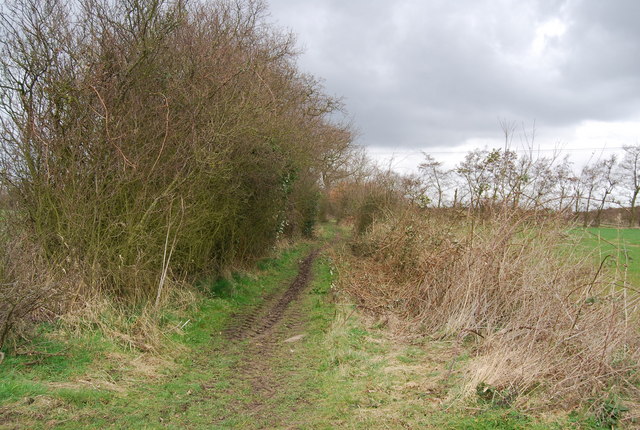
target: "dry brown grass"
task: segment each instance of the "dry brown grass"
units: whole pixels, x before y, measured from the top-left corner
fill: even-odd
[[[97,295],[89,298],[85,298],[59,317],[62,328],[66,331],[80,335],[87,332],[96,331],[120,344],[127,349],[155,354],[162,353],[167,349],[173,349],[181,347],[174,342],[170,341],[169,334],[182,331],[187,321],[176,325],[166,324],[161,321],[163,315],[169,312],[182,312],[194,306],[198,299],[197,294],[187,287],[176,287],[171,285],[166,291],[162,302],[157,306],[150,303],[146,304],[139,309],[133,308],[127,304],[121,304],[104,295]]]
[[[184,282],[168,279],[157,301],[144,303],[137,307],[102,292],[89,293],[85,287],[80,269],[72,266],[68,271],[63,266],[69,266],[68,261],[57,262],[49,257],[28,237],[21,236],[12,241],[6,240],[0,252],[0,348],[4,345],[14,348],[21,338],[28,338],[32,330],[41,321],[59,321],[61,333],[81,336],[84,332],[97,331],[128,349],[145,352],[158,353],[167,348],[174,348],[173,342],[167,342],[167,334],[181,331],[183,327],[167,325],[161,321],[166,312],[183,313],[193,307],[199,298],[197,293]]]
[[[473,358],[467,363],[464,393],[469,394],[482,382],[501,393],[508,393],[509,401],[531,407],[561,402],[569,405],[604,396],[611,390],[637,395],[637,377],[640,342],[638,335],[638,296],[625,294],[607,273],[605,267],[594,267],[592,258],[579,251],[566,231],[566,224],[552,217],[510,212],[498,214],[480,221],[450,211],[442,216],[409,210],[374,222],[366,235],[358,237],[351,245],[350,274],[342,277],[343,288],[357,299],[362,307],[381,315],[390,313],[401,318],[405,330],[427,334],[438,338],[453,337],[471,348]]]

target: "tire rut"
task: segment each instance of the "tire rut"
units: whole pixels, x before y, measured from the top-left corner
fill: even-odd
[[[284,341],[294,332],[298,333],[304,329],[305,316],[300,306],[295,306],[295,302],[310,283],[313,264],[321,249],[314,249],[300,263],[297,275],[282,295],[267,299],[264,305],[244,316],[239,324],[229,329],[226,333],[227,338],[241,347],[237,364],[234,370],[235,375],[233,385],[250,387],[252,394],[248,402],[237,403],[231,406],[230,412],[255,418],[256,422],[265,420],[271,422],[279,420],[268,408],[270,399],[282,392],[290,380],[290,374],[285,371],[279,371],[273,364],[290,353]]]
[[[290,303],[298,297],[303,289],[308,285],[311,275],[311,269],[316,258],[321,250],[317,249],[311,252],[300,264],[297,276],[291,283],[285,292],[277,300],[272,296],[267,298],[264,305],[252,311],[241,318],[241,323],[228,329],[225,334],[228,339],[239,341],[256,337],[264,334],[277,324],[282,318]]]

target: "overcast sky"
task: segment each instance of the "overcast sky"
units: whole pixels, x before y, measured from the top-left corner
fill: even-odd
[[[269,0],[272,22],[295,33],[302,52],[299,62],[301,69],[323,79],[327,93],[342,97],[360,135],[358,142],[367,146],[377,159],[384,159],[395,153],[395,168],[408,172],[420,162],[420,151],[426,151],[451,164],[462,158],[460,153],[475,147],[502,147],[499,119],[514,122],[530,130],[536,123],[536,145],[549,149],[559,144],[579,163],[600,152],[585,148],[610,148],[604,155],[624,145],[640,143],[640,0]]]

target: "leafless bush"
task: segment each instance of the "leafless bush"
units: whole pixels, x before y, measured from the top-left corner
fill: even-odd
[[[166,279],[194,276],[261,255],[275,243],[281,225],[294,217],[311,218],[297,223],[302,230],[313,221],[318,172],[323,152],[349,148],[349,129],[330,122],[327,115],[341,107],[337,100],[324,95],[316,80],[297,71],[293,38],[266,25],[264,3],[250,0],[206,3],[156,0],[114,2],[106,0],[84,1],[68,6],[63,1],[13,0],[5,4],[1,24],[0,98],[2,179],[25,221],[25,229],[49,257],[78,264],[91,294],[99,290],[137,301],[161,296]]]
[[[544,218],[531,213],[510,211],[499,213],[478,223],[450,212],[446,217],[428,217],[421,211],[406,211],[375,223],[368,234],[355,239],[352,248],[361,258],[352,263],[350,276],[343,277],[344,286],[365,308],[377,313],[393,312],[406,322],[405,328],[434,336],[474,340],[474,358],[467,365],[467,394],[481,382],[520,395],[538,391],[547,402],[579,402],[615,386],[634,391],[640,355],[638,332],[638,296],[628,294],[607,275],[606,270],[594,266],[592,257],[580,252],[567,232],[568,226],[547,213]],[[520,396],[523,403],[532,396]]]
[[[42,249],[31,242],[28,238],[23,237],[2,245],[0,265],[0,349],[4,345],[12,331],[19,332],[21,328],[28,326],[28,320],[40,317],[48,319],[60,313],[61,299],[66,292],[68,298],[71,277],[61,271],[59,266],[49,264],[46,260]]]
[[[297,70],[294,37],[267,24],[265,3],[257,0],[220,0],[211,2],[158,0],[83,0],[70,3],[57,0],[9,0],[3,3],[0,18],[0,184],[4,206],[9,207],[16,227],[6,231],[11,244],[26,236],[37,250],[38,264],[10,265],[12,272],[2,293],[3,313],[17,314],[12,301],[40,303],[40,296],[21,299],[27,280],[49,292],[48,274],[61,270],[78,275],[78,292],[91,300],[104,294],[121,303],[162,303],[171,292],[168,287],[251,260],[269,251],[287,225],[297,227],[289,234],[311,233],[317,212],[320,172],[329,177],[325,153],[337,157],[350,146],[350,128],[331,120],[329,115],[341,109],[339,101],[324,94],[317,80]]]

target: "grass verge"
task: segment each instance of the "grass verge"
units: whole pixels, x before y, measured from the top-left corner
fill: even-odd
[[[589,407],[594,411],[610,409],[611,396],[626,400],[620,409],[638,406],[638,295],[627,294],[580,249],[565,246],[567,224],[558,218],[527,213],[505,211],[490,218],[468,219],[464,216],[454,219],[431,217],[416,209],[377,220],[366,233],[355,238],[344,258],[348,263],[349,276],[340,279],[342,287],[373,315],[392,316],[404,333],[448,340],[461,344],[472,358],[466,362],[461,400],[483,397],[523,410],[569,411]]]
[[[14,343],[0,367],[0,428],[96,428],[106,426],[140,428],[160,423],[177,408],[191,395],[202,390],[202,381],[209,380],[228,366],[232,358],[223,354],[212,356],[210,352],[226,342],[220,334],[237,314],[260,304],[264,297],[280,288],[296,274],[298,260],[310,249],[310,243],[302,243],[283,250],[277,257],[261,260],[255,273],[235,273],[227,279],[218,279],[201,282],[197,287],[200,292],[196,302],[187,307],[171,306],[158,318],[164,330],[159,348],[146,352],[125,341],[119,336],[112,336],[102,330],[114,320],[105,315],[101,324],[68,324],[64,322],[40,325],[33,340]],[[129,315],[131,321],[141,315]],[[224,377],[217,385],[224,387]]]

